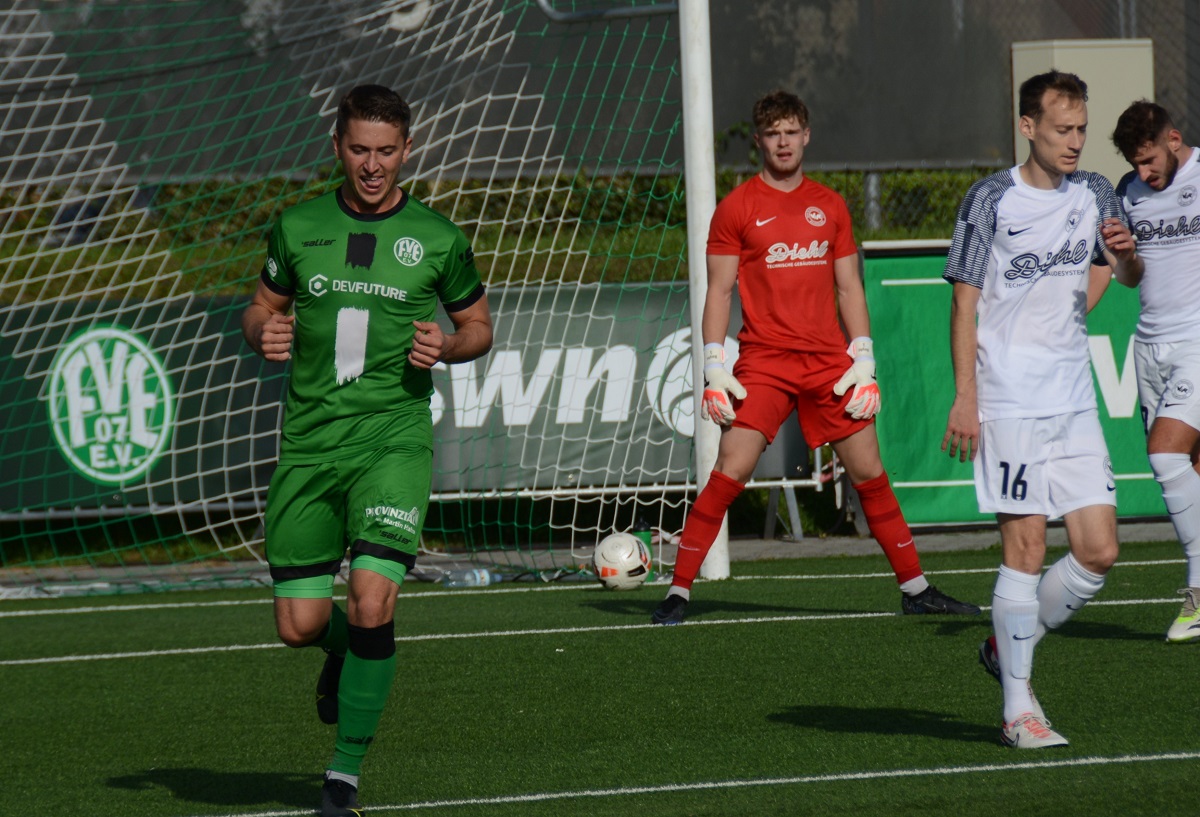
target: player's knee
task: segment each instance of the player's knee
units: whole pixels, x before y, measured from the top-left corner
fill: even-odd
[[[349,621],[356,626],[364,628],[371,628],[381,626],[391,621],[394,614],[393,606],[385,599],[370,595],[356,597],[349,610]]]
[[[1084,568],[1093,573],[1103,576],[1115,565],[1119,555],[1119,547],[1117,542],[1114,540],[1110,542],[1094,543],[1081,553],[1075,554],[1077,560]]]
[[[308,646],[321,637],[324,632],[324,627],[314,628],[306,628],[297,626],[295,622],[282,622],[277,622],[277,633],[280,639],[285,645],[295,648]]]

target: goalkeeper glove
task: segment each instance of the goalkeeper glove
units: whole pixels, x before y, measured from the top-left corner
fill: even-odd
[[[843,395],[853,386],[851,398],[845,409],[853,418],[859,420],[870,419],[880,410],[881,398],[875,375],[875,361],[873,355],[873,341],[868,337],[858,337],[851,341],[846,353],[855,361],[833,388],[834,393],[839,396]]]
[[[730,393],[739,400],[745,398],[747,393],[743,386],[730,374],[724,368],[725,356],[723,344],[718,343],[709,343],[704,346],[704,374],[706,386],[703,394],[702,411],[715,423],[722,426],[729,426],[736,417],[730,402]]]

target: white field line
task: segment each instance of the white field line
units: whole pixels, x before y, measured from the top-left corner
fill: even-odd
[[[0,660],[0,666],[23,666],[185,655],[211,654],[284,648],[280,641],[256,644],[213,646],[114,653],[87,654],[23,659]],[[396,643],[532,636],[560,635],[652,629],[663,630],[667,628],[648,623],[631,624],[454,633],[437,633],[395,637]],[[728,619],[692,619],[675,626],[684,627],[716,626],[873,619],[902,617],[900,612],[851,612],[847,613],[769,616]],[[1179,605],[1179,599],[1175,597],[1162,599],[1138,599],[1089,602],[1089,606],[1127,606],[1161,604]],[[981,606],[982,611],[990,610],[989,606]]]
[[[204,602],[182,602],[118,605],[97,605],[81,607],[25,610],[0,610],[0,619],[60,615],[118,612],[132,612],[270,604],[273,599],[267,598]],[[497,595],[519,593],[564,591],[607,592],[597,584],[582,584],[540,585],[504,588],[466,589],[400,594],[398,600],[407,601],[475,595]],[[730,577],[735,581],[768,581],[775,580],[806,581],[835,579],[842,580],[889,578],[895,575],[889,571],[866,573],[772,575],[747,575]],[[927,576],[995,573],[996,567],[926,571]],[[1185,564],[1183,559],[1119,562],[1117,567],[1141,567]],[[343,602],[346,597],[340,596],[334,599]],[[666,588],[666,582],[655,583]]]
[[[639,786],[573,791],[547,792],[384,805],[364,807],[362,811],[381,814],[473,806],[485,806],[654,794],[820,784],[922,777],[945,777],[957,775],[974,775],[1021,771],[1036,772],[1053,769],[1110,766],[1200,760],[1200,751],[1152,754],[1070,758],[1066,759],[912,769],[898,769],[768,778],[762,778]],[[246,812],[237,817],[296,817],[313,814],[310,809]]]

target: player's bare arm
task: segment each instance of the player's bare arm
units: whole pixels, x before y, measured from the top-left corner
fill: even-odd
[[[846,352],[852,361],[846,372],[833,387],[834,394],[840,397],[851,391],[851,398],[844,410],[854,419],[863,420],[872,418],[881,409],[881,396],[875,375],[876,369],[864,288],[859,270],[858,257],[857,253],[835,259],[833,266],[839,316],[851,342]]]
[[[242,319],[242,331],[247,344],[259,355],[271,362],[282,362],[291,358],[290,352],[294,336],[294,315],[287,315],[293,299],[273,292],[260,280],[250,303],[244,311]]]
[[[727,256],[707,255],[706,259],[707,279],[707,289],[702,318],[702,336],[705,343],[719,343],[723,346],[728,330],[733,292],[737,281],[739,256]]]
[[[859,270],[858,256],[856,254],[834,260],[834,275],[839,315],[847,333],[851,339],[870,336],[870,325],[864,288]]]
[[[747,391],[725,367],[724,343],[728,330],[733,290],[737,282],[739,256],[707,255],[706,261],[708,284],[703,312],[701,329],[704,346],[703,366],[705,385],[701,406],[701,414],[721,426],[729,426],[736,417],[730,398],[744,399]]]
[[[1113,260],[1110,253],[1105,253],[1108,265],[1095,264],[1090,267],[1087,291],[1086,309],[1088,313],[1098,304],[1114,275],[1114,269]]]
[[[483,296],[465,309],[448,313],[455,330],[452,334],[446,335],[436,322],[413,321],[416,331],[408,358],[410,363],[418,368],[429,369],[438,362],[455,363],[473,360],[488,352],[491,348],[493,339],[493,326],[487,299]]]
[[[1136,251],[1136,241],[1126,225],[1118,219],[1110,218],[1104,221],[1101,230],[1104,240],[1106,257],[1112,267],[1112,273],[1118,282],[1129,287],[1136,287],[1140,282],[1145,270],[1144,263]]]
[[[981,290],[969,284],[954,282],[951,309],[951,351],[955,383],[955,394],[941,448],[952,457],[958,456],[961,461],[974,460],[978,450],[980,430],[976,385],[977,326],[976,315]]]

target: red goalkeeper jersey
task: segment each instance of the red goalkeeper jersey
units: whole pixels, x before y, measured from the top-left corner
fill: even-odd
[[[734,190],[718,204],[710,225],[707,247],[708,255],[739,256],[738,287],[744,324],[738,335],[739,344],[758,344],[778,348],[807,351],[843,351],[846,342],[837,317],[833,260],[856,254],[850,216],[843,198],[835,191],[806,177],[798,188],[787,193],[772,188],[757,175]]]

